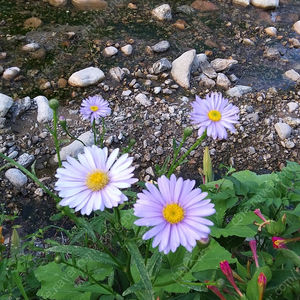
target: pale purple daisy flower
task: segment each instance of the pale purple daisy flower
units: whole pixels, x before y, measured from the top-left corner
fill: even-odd
[[[198,131],[198,135],[201,136],[207,129],[207,135],[212,137],[214,139],[227,139],[227,133],[226,128],[230,130],[233,134],[235,132],[235,128],[233,124],[238,123],[239,117],[239,108],[232,104],[228,104],[228,99],[223,98],[221,93],[211,93],[210,95],[206,95],[206,99],[202,99],[196,95],[196,101],[192,102],[193,111],[191,115],[192,124],[197,124],[199,128]]]
[[[82,114],[82,118],[85,120],[90,119],[92,123],[95,120],[99,119],[100,117],[104,117],[109,115],[111,114],[111,110],[109,107],[109,103],[100,96],[91,96],[86,99],[83,100],[81,105],[80,112]]]
[[[202,239],[206,239],[210,233],[210,229],[206,226],[213,226],[213,222],[204,218],[215,213],[214,204],[210,203],[210,199],[203,199],[207,196],[207,192],[202,192],[200,188],[193,189],[196,181],[177,179],[173,173],[169,179],[165,176],[160,177],[157,182],[158,188],[153,183],[145,183],[148,190],[144,190],[138,194],[138,199],[134,207],[134,215],[141,218],[135,221],[135,224],[139,226],[154,226],[143,235],[143,239],[147,240],[153,237],[153,247],[159,246],[159,251],[167,254],[170,250],[174,253],[180,245],[184,246],[188,251],[192,251],[192,248],[196,246],[196,241]]]
[[[82,214],[88,215],[93,211],[99,210],[103,211],[105,207],[110,208],[115,207],[127,200],[127,197],[119,190],[122,188],[127,188],[139,180],[132,178],[134,167],[131,166],[133,158],[128,158],[128,154],[124,154],[117,159],[119,149],[114,149],[109,156],[107,147],[101,149],[94,145],[93,146],[84,148],[84,154],[78,154],[78,160],[69,156],[67,157],[67,161],[63,162],[63,167],[57,169],[56,176],[58,180],[55,185],[55,190],[59,191],[59,195],[62,199],[59,204],[63,206],[68,206],[76,211],[80,210]]]

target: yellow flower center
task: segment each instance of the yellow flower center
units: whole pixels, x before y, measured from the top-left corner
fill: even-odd
[[[109,182],[109,176],[105,173],[97,169],[89,173],[88,174],[86,177],[85,183],[89,189],[90,189],[93,191],[98,191],[103,189]]]
[[[185,213],[182,207],[175,203],[171,203],[166,205],[163,210],[163,216],[167,222],[171,223],[172,224],[176,224],[180,222],[184,219],[184,215]]]
[[[97,106],[90,106],[90,109],[94,112],[98,111],[99,107]]]
[[[211,110],[210,112],[209,110],[208,116],[210,120],[215,121],[219,121],[221,118],[221,113],[219,111],[215,110]]]

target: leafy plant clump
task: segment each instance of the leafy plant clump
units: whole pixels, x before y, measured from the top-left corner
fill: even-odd
[[[260,176],[248,170],[236,172],[231,166],[227,168],[226,176],[221,180],[213,181],[209,151],[205,150],[203,166],[203,184],[195,188],[195,181],[175,177],[176,168],[186,162],[191,151],[200,145],[207,135],[220,139],[228,137],[225,127],[219,128],[227,122],[236,123],[238,110],[219,94],[213,93],[205,99],[198,98],[193,104],[192,122],[199,126],[199,139],[183,154],[181,149],[193,130],[189,127],[184,130],[181,143],[173,145],[173,157],[167,157],[164,166],[157,166],[157,182],[138,182],[143,191],[137,193],[130,187],[137,181],[134,177],[129,154],[134,141],[118,156],[119,150],[110,151],[102,145],[105,132],[105,116],[110,113],[108,103],[100,97],[96,96],[85,99],[81,112],[84,119],[90,119],[94,134],[94,146],[86,146],[83,154],[62,163],[59,154],[59,142],[57,138],[57,123],[73,139],[78,139],[69,134],[66,121],[63,117],[57,118],[58,100],[50,100],[49,106],[54,110],[54,127],[49,129],[54,136],[58,157],[57,182],[55,188],[58,194],[46,188],[32,173],[1,153],[0,157],[17,166],[53,197],[57,204],[58,212],[52,219],[70,218],[75,226],[70,230],[58,227],[57,231],[64,239],[45,239],[44,234],[50,228],[44,228],[22,239],[22,245],[15,226],[12,230],[9,247],[5,247],[0,226],[0,299],[99,299],[103,300],[124,299],[160,300],[169,299],[187,300],[208,299],[245,300],[280,299],[299,300],[300,290],[300,232],[300,165],[291,161],[279,172]],[[0,224],[15,217],[1,214]],[[43,241],[37,248],[36,240]],[[202,112],[208,110],[203,116],[209,120],[203,120]],[[224,104],[214,106],[218,101]],[[234,127],[226,127],[233,131]]]

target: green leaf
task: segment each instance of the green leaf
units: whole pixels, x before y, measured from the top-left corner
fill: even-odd
[[[247,195],[249,191],[249,187],[242,182],[238,180],[235,177],[231,176],[230,176],[226,178],[231,181],[233,184],[236,194],[239,195],[247,196]]]
[[[45,251],[54,252],[67,253],[74,254],[83,258],[86,259],[92,260],[106,264],[115,268],[119,268],[119,266],[108,254],[104,253],[101,252],[97,250],[84,247],[68,245],[64,245],[62,246],[56,246],[46,249],[45,250]]]
[[[144,283],[141,281],[131,286],[125,290],[122,294],[122,296],[126,296],[132,293],[134,293],[138,291],[140,291],[144,289]]]
[[[120,210],[121,220],[121,225],[127,229],[131,229],[135,226],[134,223],[138,218],[132,213],[134,213],[133,209],[129,209],[125,210]]]
[[[270,282],[272,278],[272,272],[268,266],[264,266],[256,270],[250,281],[247,285],[246,295],[249,299],[250,300],[255,300],[259,299],[258,282],[258,278],[260,274],[260,273],[264,273],[264,274],[266,277],[268,282]]]
[[[143,282],[144,288],[147,292],[147,298],[143,299],[145,300],[153,300],[154,298],[154,293],[150,279],[149,275],[146,268],[144,264],[144,261],[139,250],[137,246],[134,242],[127,240],[125,244],[129,251],[139,271],[141,280]]]
[[[25,300],[29,300],[29,298],[28,298],[23,285],[22,282],[22,280],[20,276],[18,270],[17,272],[16,270],[11,272],[12,277],[17,286]]]
[[[38,291],[37,296],[40,296],[46,299],[52,299],[59,300],[72,299],[83,293],[78,292],[74,286],[75,280],[78,276],[84,276],[84,274],[78,270],[74,268],[70,267],[65,267],[60,264],[56,264],[54,261],[46,265],[38,267],[35,271],[35,275],[37,279],[41,282],[41,289]]]
[[[160,268],[162,261],[163,255],[165,255],[161,252],[157,251],[155,251],[151,257],[152,258],[148,259],[146,269],[147,267],[147,271],[149,275],[150,276],[156,276],[156,274]]]
[[[254,221],[258,222],[259,224],[261,221],[261,219],[252,211],[248,211],[246,212],[239,212],[233,216],[233,217],[226,227],[228,229],[233,228],[236,230],[238,229],[234,227],[239,227],[243,225],[252,225]]]
[[[298,267],[300,266],[300,258],[294,251],[287,249],[278,249],[287,260],[291,260],[294,264],[295,265]]]
[[[221,236],[226,237],[230,236],[247,237],[254,237],[257,233],[258,232],[254,230],[247,226],[238,226],[229,228],[218,228],[213,226],[212,228],[211,226],[211,236],[216,238],[220,238]]]

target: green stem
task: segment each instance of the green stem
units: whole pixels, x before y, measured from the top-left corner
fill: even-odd
[[[77,138],[70,134],[68,130],[66,129],[68,128],[64,128],[65,131],[68,136],[72,139],[76,140],[80,142],[85,146],[86,146],[84,142],[81,140]]]
[[[57,110],[55,109],[53,109],[53,123],[54,121],[53,136],[56,150],[58,161],[58,166],[61,167],[62,165],[60,156],[60,152],[58,139],[57,134],[57,121],[58,123],[57,114]]]
[[[103,144],[105,132],[105,122],[103,116],[102,119],[102,132],[100,138],[100,147],[103,148]]]
[[[189,149],[177,162],[175,165],[172,166],[167,174],[168,179],[171,175],[172,175],[175,170],[185,159],[191,152],[192,151],[205,139],[207,135],[206,130],[202,135]]]
[[[97,133],[95,120],[94,118],[92,125],[93,132],[94,136],[94,143],[96,146],[97,142]]]
[[[72,267],[87,275],[88,277],[89,278],[99,286],[107,291],[111,294],[115,296],[119,296],[121,299],[121,295],[120,295],[104,285],[103,285],[89,273],[87,272],[83,269],[75,265],[69,263],[65,261],[61,261],[66,265]]]
[[[148,258],[149,251],[151,240],[150,238],[147,243],[145,255],[145,259],[144,262],[145,266],[146,266]]]

